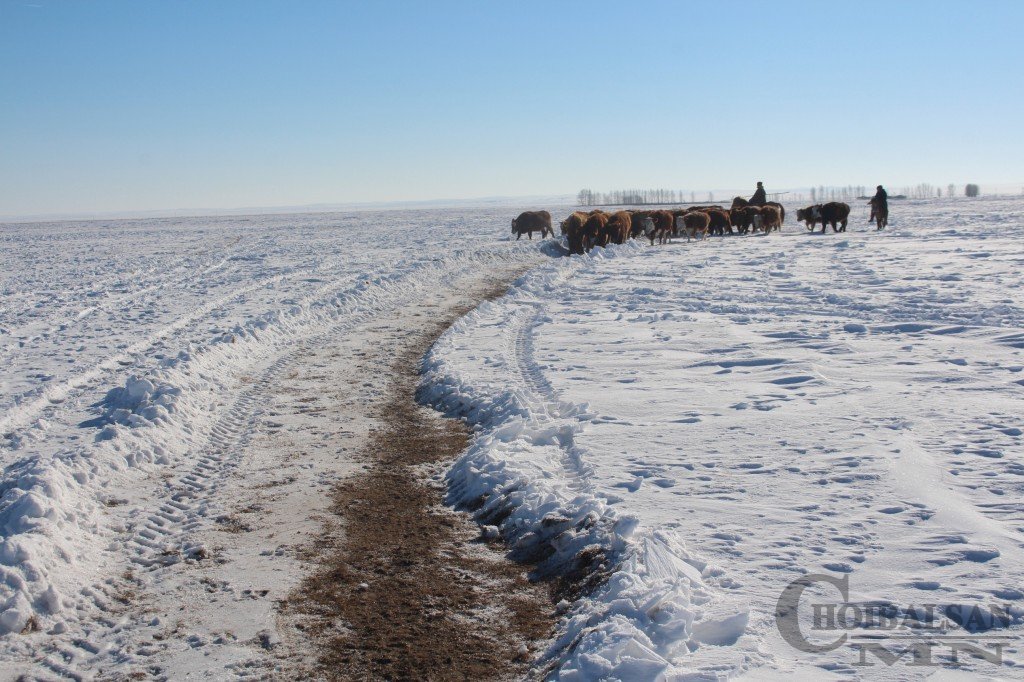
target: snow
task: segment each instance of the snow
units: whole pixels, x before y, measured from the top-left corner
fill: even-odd
[[[500,532],[518,554],[539,560],[538,573],[566,571],[585,563],[611,576],[596,592],[570,606],[546,658],[560,679],[798,676],[926,676],[904,666],[857,668],[851,647],[816,655],[797,652],[780,638],[772,615],[784,586],[804,573],[850,575],[852,601],[877,600],[907,609],[925,603],[1009,606],[1011,635],[1019,635],[1024,614],[1024,536],[1022,418],[1024,414],[1024,315],[1022,309],[1024,200],[894,202],[892,224],[884,233],[868,229],[858,211],[847,234],[810,234],[789,222],[781,235],[727,238],[651,249],[634,243],[544,265],[522,279],[506,298],[480,307],[449,330],[427,358],[424,394],[431,403],[476,425],[475,442],[449,473],[451,499]],[[964,669],[1015,676],[1023,658],[1012,640],[1003,647],[1003,668],[962,657]]]
[[[215,551],[209,539],[232,509],[257,496],[236,469],[241,465],[284,466],[259,447],[261,440],[291,425],[269,420],[278,391],[286,389],[303,362],[328,348],[359,348],[379,341],[365,328],[463,282],[468,272],[526,266],[543,258],[537,241],[509,242],[507,210],[430,211],[3,225],[5,262],[0,287],[0,351],[5,368],[0,385],[0,530],[0,659],[61,675],[137,668],[168,633],[144,611],[177,614],[181,598],[190,601],[190,617],[198,621],[225,590],[235,598],[219,612],[221,634],[196,631],[183,661],[160,661],[164,669],[195,669],[198,652],[209,640],[258,629],[251,615],[260,612],[235,585],[264,576],[280,599],[302,576],[300,562],[270,580],[281,560],[280,529],[268,533],[258,561],[209,582],[231,586],[182,595],[183,566],[192,571]],[[306,514],[328,504],[322,486],[347,465],[319,439],[306,462],[287,464],[303,486],[317,487],[319,498],[291,494],[305,503],[283,520],[310,530]],[[218,535],[217,561],[233,556],[232,544]],[[255,561],[253,547],[236,550],[239,562]],[[123,611],[136,592],[144,594],[145,604]],[[273,625],[273,609],[266,608],[262,626]],[[154,637],[131,634],[149,628]],[[332,428],[343,434],[352,423]]]
[[[317,530],[307,517],[333,482],[354,467],[336,437],[366,427],[326,413],[318,422],[288,397],[338,383],[331,400],[357,399],[363,375],[345,373],[346,356],[376,341],[366,325],[414,323],[400,313],[473,271],[537,264],[502,298],[480,305],[446,332],[423,360],[422,400],[475,426],[474,442],[447,473],[449,503],[471,510],[486,538],[503,537],[513,558],[533,562],[536,576],[575,580],[560,604],[558,630],[537,664],[557,679],[912,678],[940,670],[857,665],[850,647],[813,655],[793,650],[777,631],[773,611],[785,585],[803,574],[849,576],[852,599],[909,608],[925,602],[946,605],[951,618],[976,604],[1007,606],[1011,623],[968,623],[1017,638],[1024,624],[1024,447],[1024,316],[1022,312],[1024,199],[893,201],[889,230],[870,231],[857,206],[847,234],[810,234],[790,218],[782,233],[648,247],[638,241],[564,259],[536,241],[508,242],[508,208],[492,208],[0,225],[4,262],[0,277],[0,654],[4,675],[75,676],[129,674],[155,660],[168,675],[265,674],[257,652],[282,648],[273,603],[301,578],[302,563],[291,549]],[[246,500],[279,514],[283,525],[211,541],[215,527],[243,523],[232,512]],[[964,672],[1018,678],[1022,657],[1015,640],[1006,640],[1001,667],[962,656]],[[135,610],[119,607],[129,587],[147,596]],[[309,455],[283,464],[276,455],[291,447]],[[256,497],[256,483],[282,490]],[[172,623],[184,611],[187,629]]]

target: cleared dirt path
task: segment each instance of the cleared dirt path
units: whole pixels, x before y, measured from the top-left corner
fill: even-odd
[[[357,455],[368,469],[344,482],[336,491],[332,511],[341,521],[342,533],[327,534],[317,548],[323,564],[304,584],[295,608],[306,617],[298,625],[318,642],[321,652],[315,672],[318,676],[340,679],[497,679],[523,677],[538,643],[550,634],[554,615],[547,587],[526,581],[526,568],[504,559],[502,546],[489,547],[469,518],[443,507],[441,487],[431,482],[430,469],[438,471],[468,445],[469,432],[462,423],[442,418],[415,402],[419,360],[441,332],[480,300],[500,295],[511,280],[510,273],[489,276],[460,300],[441,301],[431,323],[408,338],[386,373],[386,391],[370,412],[380,424]]]
[[[550,634],[554,618],[547,587],[526,581],[527,567],[505,560],[503,546],[486,544],[471,519],[444,507],[438,477],[448,463],[466,447],[470,432],[463,426],[415,403],[419,359],[449,324],[484,300],[498,296],[527,268],[521,264],[502,271],[469,273],[412,306],[367,325],[358,338],[341,339],[300,357],[286,373],[277,395],[282,407],[271,417],[274,427],[253,443],[253,454],[266,453],[263,482],[250,481],[250,500],[236,513],[241,529],[228,524],[229,541],[270,532],[281,535],[256,544],[272,548],[281,567],[300,561],[304,583],[283,595],[280,588],[289,583],[249,588],[257,597],[247,607],[259,610],[276,605],[276,623],[255,638],[267,651],[245,664],[249,674],[326,679],[516,679],[526,674],[538,643]],[[329,460],[331,450],[338,465],[321,472],[319,487],[301,483],[314,460]],[[342,481],[325,488],[324,480]]]

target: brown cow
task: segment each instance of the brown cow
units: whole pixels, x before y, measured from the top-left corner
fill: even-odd
[[[580,211],[576,211],[560,223],[560,230],[561,234],[566,235],[569,233],[571,226],[577,223],[581,226],[589,216],[589,213]]]
[[[817,223],[820,219],[820,205],[813,205],[805,208],[797,209],[797,222],[804,222],[808,230],[813,231]]]
[[[674,216],[670,211],[664,210],[658,210],[651,213],[651,219],[654,225],[654,229],[648,234],[652,247],[657,239],[660,244],[664,244],[669,241],[673,231]]]
[[[733,199],[731,207],[733,210],[748,207],[760,208],[760,206],[756,206],[744,198],[738,196]],[[784,223],[785,217],[785,208],[779,203],[770,201],[763,204],[766,206],[771,206],[775,207],[779,210],[780,218],[780,224]]]
[[[548,234],[553,235],[553,231],[550,213],[545,210],[540,211],[526,211],[520,214],[517,218],[512,220],[512,234],[517,235],[517,240],[520,238],[522,233],[526,232],[532,241],[532,231],[540,231],[542,239]]]
[[[652,211],[646,210],[633,210],[629,212],[631,216],[631,226],[629,234],[629,238],[637,238],[648,235],[653,229]]]
[[[760,227],[760,208],[755,206],[741,206],[731,210],[730,215],[732,224],[737,227],[737,231],[741,234],[747,234],[753,227],[754,231]]]
[[[722,236],[727,232],[733,234],[730,216],[730,212],[724,209],[711,208],[700,211],[709,215],[709,229],[711,234]]]
[[[761,206],[760,217],[760,226],[767,234],[775,230],[781,230],[781,213],[778,207],[769,205]]]
[[[679,236],[682,232],[682,222],[678,221],[678,219],[685,215],[690,209],[677,208],[679,209],[670,209],[669,211],[673,218],[672,232],[670,236]]]
[[[675,223],[677,229],[681,229],[686,235],[688,241],[699,236],[702,240],[706,238],[710,221],[709,216],[705,213],[697,211],[683,213],[685,214],[676,218]]]
[[[822,229],[821,233],[824,233],[827,225],[831,225],[833,232],[845,232],[848,224],[850,210],[850,206],[843,202],[829,202],[818,207],[818,214],[822,224]],[[837,230],[837,223],[841,225]]]
[[[583,236],[583,228],[590,216],[588,213],[578,212],[574,212],[565,220],[561,222],[561,227],[562,233],[566,235],[570,254],[582,254],[584,251]]]
[[[602,211],[596,211],[591,213],[584,225],[581,231],[581,242],[582,246],[586,251],[590,251],[596,243],[600,235],[604,230],[607,222],[610,216]]]
[[[614,212],[608,219],[603,228],[598,234],[597,245],[604,247],[610,243],[621,244],[625,243],[629,237],[632,225],[631,215],[627,210]]]

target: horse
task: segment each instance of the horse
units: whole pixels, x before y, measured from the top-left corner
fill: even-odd
[[[871,217],[869,218],[869,222],[875,222],[877,226],[875,230],[880,230],[887,226],[888,222],[888,208],[886,203],[876,201],[874,198],[869,201],[871,208]]]

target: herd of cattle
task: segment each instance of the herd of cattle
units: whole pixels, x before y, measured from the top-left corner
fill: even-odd
[[[621,244],[629,239],[645,237],[654,245],[667,243],[674,237],[685,235],[688,239],[705,239],[707,235],[744,234],[761,231],[767,234],[781,229],[785,218],[785,210],[781,204],[769,202],[762,206],[752,205],[742,197],[736,197],[729,209],[718,205],[656,210],[620,210],[609,213],[599,209],[587,212],[576,211],[560,223],[562,234],[566,236],[570,252],[576,254],[591,250],[595,246],[606,246],[610,243]],[[797,221],[803,221],[811,231],[820,221],[823,233],[830,224],[834,232],[845,231],[849,220],[850,206],[841,202],[829,202],[797,210]],[[546,211],[525,211],[512,221],[512,232],[518,240],[525,232],[531,240],[533,231],[541,232],[541,237],[554,236],[550,213]]]

